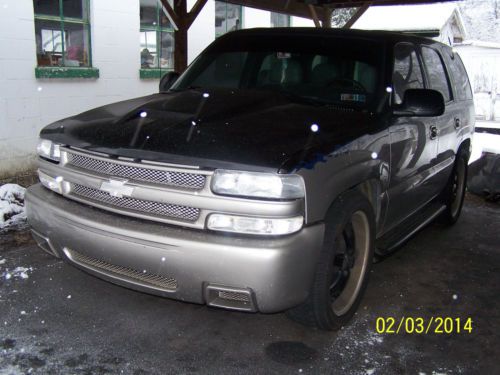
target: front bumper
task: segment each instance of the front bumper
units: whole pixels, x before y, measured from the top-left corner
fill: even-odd
[[[48,190],[38,184],[28,188],[25,200],[28,219],[37,240],[44,249],[101,278],[134,289],[178,300],[248,311],[259,311],[267,313],[282,311],[299,304],[307,298],[323,239],[324,229],[323,223],[305,227],[298,233],[283,237],[263,238],[224,235],[203,231],[177,227],[113,214],[72,201]]]

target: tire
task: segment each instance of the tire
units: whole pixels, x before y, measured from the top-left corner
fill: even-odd
[[[449,225],[455,224],[459,217],[462,209],[465,196],[468,167],[468,159],[467,155],[464,151],[460,150],[457,154],[456,160],[454,164],[452,172],[442,195],[442,200],[446,207],[446,208],[442,215],[441,220],[444,224]]]
[[[371,267],[374,250],[375,221],[372,207],[368,200],[360,192],[352,190],[344,193],[331,205],[325,218],[325,234],[322,251],[316,267],[313,284],[308,299],[301,305],[288,311],[288,315],[296,321],[325,330],[338,330],[351,319],[359,305],[368,281],[368,277]]]

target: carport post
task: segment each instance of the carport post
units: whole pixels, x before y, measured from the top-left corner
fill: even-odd
[[[174,7],[172,8],[167,0],[161,0],[161,2],[171,20],[174,24],[175,29],[174,36],[174,71],[181,73],[187,68],[188,55],[188,30],[208,0],[197,0],[189,13],[187,11],[187,0],[173,0]]]
[[[322,27],[325,28],[331,28],[332,26],[332,16],[333,10],[332,8],[328,8],[325,6],[323,7],[322,22]]]
[[[186,69],[187,65],[188,37],[189,26],[187,23],[187,0],[174,0],[174,10],[178,18],[178,27],[174,34],[175,41],[174,58],[174,70],[180,73]]]

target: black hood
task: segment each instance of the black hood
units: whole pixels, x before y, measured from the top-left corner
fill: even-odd
[[[235,167],[244,165],[254,170],[293,170],[316,158],[318,154],[325,155],[373,129],[373,120],[369,114],[356,109],[339,107],[309,102],[274,92],[258,90],[211,90],[207,92],[195,89],[178,92],[168,92],[111,104],[54,123],[42,129],[41,136],[59,143],[93,151],[103,152],[111,155],[199,166],[205,168]]]

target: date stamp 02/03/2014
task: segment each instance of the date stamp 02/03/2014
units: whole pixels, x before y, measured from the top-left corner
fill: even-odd
[[[425,318],[421,317],[402,317],[398,318],[390,317],[378,317],[375,322],[375,329],[377,333],[382,334],[467,334],[471,334],[473,331],[473,322],[472,318],[450,317],[442,317],[438,316]]]

